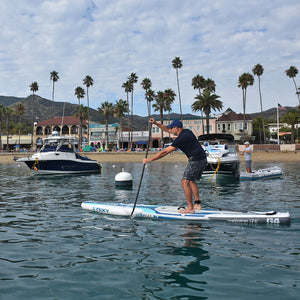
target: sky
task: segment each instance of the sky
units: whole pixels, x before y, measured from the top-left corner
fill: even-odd
[[[105,101],[114,102],[120,99],[126,100],[126,94],[121,85],[127,80],[131,73],[136,73],[138,80],[134,87],[134,102],[133,113],[142,116],[147,116],[147,107],[141,82],[145,78],[150,78],[154,92],[171,88],[178,95],[176,72],[172,65],[172,60],[178,56],[182,61],[182,66],[179,70],[179,82],[183,113],[192,113],[191,106],[198,92],[191,85],[192,78],[198,74],[216,81],[216,93],[222,102],[225,110],[229,107],[238,113],[243,112],[242,90],[238,86],[238,79],[244,73],[251,73],[254,66],[259,63],[265,68],[261,80],[263,111],[272,108],[278,104],[295,107],[298,103],[296,92],[292,79],[287,76],[285,72],[291,65],[300,70],[300,4],[299,0],[150,0],[1,0],[0,5],[0,95],[5,96],[28,97],[31,93],[29,85],[36,80],[40,88],[36,94],[47,99],[52,99],[52,81],[50,81],[50,72],[56,70],[60,78],[55,85],[55,101],[78,103],[74,92],[76,87],[80,86],[84,88],[83,80],[87,74],[93,78],[95,84],[89,89],[90,107],[97,109]],[[254,85],[247,88],[246,113],[260,112],[260,107],[257,75],[255,79]],[[171,110],[176,113],[180,113],[178,96],[177,96]],[[294,78],[300,87],[300,73]],[[82,104],[87,105],[87,100],[83,99]]]

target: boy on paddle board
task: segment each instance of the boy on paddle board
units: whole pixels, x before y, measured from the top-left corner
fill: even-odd
[[[178,149],[185,153],[189,161],[182,178],[181,183],[187,202],[187,208],[179,211],[181,214],[188,213],[194,213],[196,209],[201,209],[201,206],[199,198],[199,192],[198,187],[195,181],[200,179],[203,172],[207,164],[206,154],[196,137],[191,130],[187,129],[183,129],[183,125],[181,121],[177,120],[173,120],[170,125],[166,126],[157,122],[156,122],[154,118],[150,118],[149,122],[156,125],[162,130],[170,133],[177,136],[170,146],[159,152],[153,156],[149,158],[144,158],[142,163],[146,164],[159,159],[174,151]],[[193,202],[193,196],[194,198],[194,205]]]

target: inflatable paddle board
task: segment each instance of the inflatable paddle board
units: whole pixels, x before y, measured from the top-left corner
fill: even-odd
[[[160,219],[181,220],[203,221],[220,220],[241,223],[258,223],[273,224],[290,223],[290,214],[287,212],[277,212],[273,211],[263,212],[252,211],[246,212],[241,212],[221,210],[207,210],[209,209],[196,210],[195,213],[189,213],[183,214],[179,213],[180,209],[176,206],[141,205],[137,205],[132,217]],[[82,202],[81,207],[84,209],[89,210],[103,214],[121,216],[130,216],[133,208],[132,204],[97,203],[96,203],[97,202]]]

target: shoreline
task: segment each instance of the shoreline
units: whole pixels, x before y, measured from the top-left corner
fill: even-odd
[[[145,156],[145,152],[107,152],[103,153],[95,152],[88,152],[79,154],[86,156],[92,159],[96,160],[101,163],[108,162],[141,162]],[[300,162],[300,151],[294,152],[265,151],[257,151],[252,153],[252,161],[255,162]],[[14,158],[15,157],[19,158],[33,155],[30,153],[0,153],[0,164],[11,164],[15,163]],[[187,162],[187,159],[185,155],[181,153],[172,153],[159,160],[161,162]],[[244,158],[242,154],[240,154],[240,160],[242,164],[244,162]],[[149,152],[148,155],[150,157],[158,152]]]

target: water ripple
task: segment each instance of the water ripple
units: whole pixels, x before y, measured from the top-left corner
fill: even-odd
[[[271,294],[273,299],[295,299],[299,292],[299,264],[300,192],[299,183],[300,165],[287,163],[279,165],[284,169],[284,178],[257,182],[240,182],[232,180],[217,179],[209,182],[204,177],[198,184],[203,205],[238,210],[266,210],[291,211],[292,221],[289,226],[264,226],[215,222],[182,222],[143,220],[104,216],[82,210],[80,206],[82,201],[94,200],[99,201],[133,203],[141,173],[141,164],[136,163],[114,164],[103,164],[102,174],[67,176],[28,176],[25,168],[16,165],[0,167],[0,247],[0,278],[5,284],[0,285],[1,296],[5,299],[150,299],[247,299],[265,299]],[[185,164],[153,163],[146,168],[138,203],[179,205],[186,202],[181,189],[180,181]],[[115,187],[114,176],[123,169],[133,174],[134,182],[132,189],[122,190]]]

